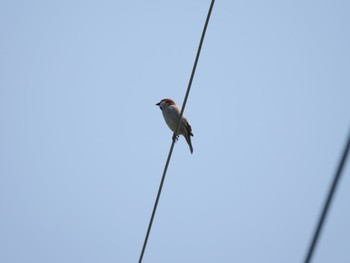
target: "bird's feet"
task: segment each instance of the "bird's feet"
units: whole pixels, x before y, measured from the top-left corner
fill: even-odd
[[[177,140],[178,142],[179,135],[176,135],[174,132],[172,139],[172,140],[176,142]]]

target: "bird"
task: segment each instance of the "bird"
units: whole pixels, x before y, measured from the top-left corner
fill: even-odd
[[[192,129],[192,128],[187,119],[184,115],[182,117],[179,129],[178,134],[175,134],[176,130],[179,120],[181,110],[179,106],[177,106],[175,102],[173,100],[166,98],[167,99],[163,99],[158,103],[155,105],[159,107],[163,114],[165,121],[170,129],[174,132],[173,139],[177,141],[178,139],[179,134],[183,135],[187,142],[189,146],[191,154],[193,153],[193,149],[191,141],[191,136],[193,136]]]

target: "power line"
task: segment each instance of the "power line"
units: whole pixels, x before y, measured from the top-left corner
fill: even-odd
[[[160,196],[168,167],[172,154],[176,139],[176,135],[178,134],[180,124],[183,114],[187,101],[192,84],[199,58],[203,42],[209,21],[212,10],[215,0],[212,0],[210,5],[205,23],[202,33],[195,60],[192,71],[187,89],[182,106],[179,121],[175,132],[174,133],[172,142],[166,162],[161,180],[159,188],[153,209],[149,224],[142,249],[139,259],[139,263],[141,263],[143,258],[147,243],[153,222]]]
[[[305,263],[310,263],[315,248],[326,217],[331,203],[333,198],[345,164],[350,147],[350,131],[348,137],[348,138],[340,161],[337,169],[331,186],[321,214],[319,220],[318,224],[315,230],[314,235],[312,240],[307,254],[305,259]]]

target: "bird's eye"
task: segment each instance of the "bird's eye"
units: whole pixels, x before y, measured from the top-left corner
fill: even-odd
[[[162,110],[162,107],[159,108]]]

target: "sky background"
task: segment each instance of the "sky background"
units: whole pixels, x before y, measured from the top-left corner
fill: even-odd
[[[184,97],[210,1],[2,1],[0,6],[0,263],[137,262],[139,257],[171,141],[172,134],[164,122],[161,112],[154,104],[165,98],[171,98],[181,105]],[[350,128],[350,2],[338,0],[252,1],[219,1],[215,4],[185,112],[193,128],[193,156],[182,136],[176,143],[143,262],[302,262],[305,255]],[[350,166],[348,161],[312,262],[350,262]]]

